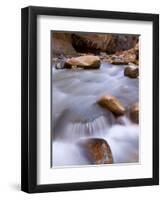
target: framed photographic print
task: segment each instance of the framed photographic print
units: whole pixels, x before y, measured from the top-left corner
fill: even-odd
[[[21,170],[22,184],[22,190],[29,193],[59,191],[106,188],[154,185],[159,185],[159,16],[155,14],[133,13],[106,11],[40,7],[31,6],[22,9],[22,119],[22,166]]]

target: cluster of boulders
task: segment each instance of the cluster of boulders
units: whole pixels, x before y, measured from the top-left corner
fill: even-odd
[[[63,58],[61,59],[57,58],[53,58],[53,60],[52,60],[55,64],[56,69],[64,69],[62,68],[73,69],[79,68],[84,69],[99,69],[101,64],[101,61],[99,56],[89,55],[85,55],[81,56],[68,58]],[[136,65],[132,63],[126,63],[129,64],[125,69],[124,71],[124,75],[130,78],[137,78],[139,75],[139,69],[138,65]],[[121,58],[117,58],[117,60],[119,59]],[[121,62],[117,63],[120,64],[120,63]],[[121,63],[124,64],[124,62]]]
[[[114,163],[114,161],[111,149],[108,143],[105,139],[97,138],[86,138],[84,139],[80,139],[79,144],[83,151],[85,155],[89,160],[91,163],[92,164],[110,164]],[[121,102],[115,97],[111,96],[107,95],[109,96],[103,96],[96,102],[100,105],[107,109],[111,112],[117,117],[124,115],[127,112],[128,112],[131,120],[135,123],[139,123],[139,108],[138,103],[135,103],[135,104],[131,106],[131,108],[127,111]]]
[[[107,34],[99,34],[93,33],[89,34],[85,33],[86,34],[80,33],[73,33],[53,32],[52,35],[52,62],[57,69],[69,68],[70,69],[78,68],[87,69],[96,69],[100,68],[100,64],[101,64],[100,60],[113,64],[118,65],[128,65],[124,71],[124,75],[130,78],[137,78],[139,75],[139,49],[138,36],[129,35]]]
[[[126,65],[132,63],[136,64],[137,66],[139,63],[139,44],[137,43],[134,47],[128,50],[122,51],[112,55],[109,55],[108,61],[113,64],[120,65]]]
[[[137,43],[134,48],[124,51],[116,53],[118,54],[109,55],[108,62],[112,64],[119,65],[129,65],[125,68],[124,72],[124,75],[129,77],[130,78],[137,78],[139,75],[139,44]]]
[[[106,95],[101,97],[100,97],[98,101],[97,102],[99,105],[105,108],[111,112],[116,116],[121,116],[128,112],[129,112],[130,119],[135,123],[139,123],[139,108],[138,103],[133,104],[129,110],[126,110],[124,106],[120,100],[119,100],[115,97],[110,95]]]

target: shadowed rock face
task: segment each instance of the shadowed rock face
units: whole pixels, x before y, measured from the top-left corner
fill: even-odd
[[[70,55],[74,55],[76,54],[76,50],[73,48],[72,43],[71,34],[69,33],[54,32],[52,35],[52,50],[53,56],[56,55],[62,55],[62,54],[66,55],[66,54]]]
[[[106,52],[109,54],[112,54],[117,52],[118,51],[122,51],[127,50],[133,48],[138,40],[138,37],[136,36],[128,36],[112,34],[72,34],[71,36],[72,40],[72,44],[76,51],[81,52],[91,52],[97,54],[101,51]]]
[[[83,33],[70,33],[54,32],[52,35],[52,45],[53,55],[63,54],[74,55],[78,53],[76,52],[83,53],[89,53],[98,54],[101,52],[106,52],[107,54],[111,54],[115,53],[119,51],[122,51],[130,49],[134,47],[138,41],[138,36],[127,35],[105,34],[99,34],[93,33],[89,34]]]
[[[82,148],[83,148],[85,153],[89,159],[93,164],[111,164],[113,163],[113,159],[111,150],[109,145],[104,139],[96,138],[88,138],[86,139],[82,139],[79,143]]]
[[[115,41],[112,35],[106,34],[108,35],[102,34],[72,34],[72,44],[75,49],[79,52],[91,52],[97,54],[101,51],[108,52],[106,51],[110,51],[110,53],[114,53],[115,47],[116,49],[115,42]]]

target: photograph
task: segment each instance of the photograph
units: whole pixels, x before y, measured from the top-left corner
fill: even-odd
[[[159,14],[132,12],[123,12],[107,10],[97,10],[50,7],[29,6],[21,9],[21,130],[21,190],[28,193],[36,193],[81,190],[159,185]]]
[[[96,165],[100,166],[107,165],[117,165],[140,164],[140,150],[139,146],[140,140],[139,111],[139,52],[141,35],[134,34],[108,33],[72,32],[51,30],[50,38],[51,44],[51,137],[51,167],[80,167]]]

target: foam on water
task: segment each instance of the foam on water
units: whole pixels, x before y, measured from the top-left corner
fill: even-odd
[[[99,70],[83,70],[79,69],[71,70],[69,69],[57,70],[53,67],[52,76],[52,134],[53,144],[52,148],[53,152],[52,156],[53,166],[66,165],[71,165],[90,164],[88,160],[83,155],[76,143],[82,137],[97,137],[106,139],[111,147],[115,163],[128,162],[134,162],[138,161],[138,154],[139,150],[138,146],[139,136],[139,126],[132,123],[128,117],[126,116],[115,118],[112,113],[101,107],[95,102],[103,95],[112,95],[118,98],[123,103],[126,108],[130,107],[134,103],[138,101],[138,79],[131,79],[124,76],[124,66],[117,66],[103,63]]]

